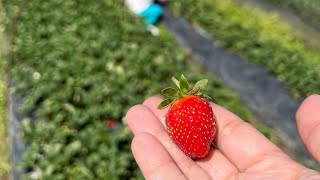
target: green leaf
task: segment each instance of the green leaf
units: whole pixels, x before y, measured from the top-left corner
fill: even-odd
[[[184,76],[183,73],[180,78],[180,88],[182,93],[184,94],[188,93],[189,85],[187,80]]]
[[[187,93],[190,95],[194,95],[199,93],[200,89],[199,86],[198,88],[194,88],[189,92]]]
[[[171,103],[175,100],[173,99],[166,99],[160,103],[157,108],[160,109],[162,109],[170,105],[171,105]]]
[[[171,78],[174,83],[179,89],[180,91],[180,83],[174,76]]]
[[[167,96],[168,97],[172,97],[177,98],[179,95],[178,91],[170,87],[169,87],[167,88],[166,88],[161,91],[163,95]]]
[[[193,90],[194,90],[198,88],[201,90],[204,89],[205,86],[207,85],[208,79],[203,79],[198,81],[197,81],[193,88]]]

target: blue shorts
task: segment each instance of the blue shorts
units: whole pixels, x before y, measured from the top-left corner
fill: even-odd
[[[156,4],[153,4],[146,9],[146,10],[141,13],[140,14],[141,18],[142,16],[148,25],[149,24],[155,25],[158,21],[160,16],[161,16],[162,12],[162,7],[160,5]]]

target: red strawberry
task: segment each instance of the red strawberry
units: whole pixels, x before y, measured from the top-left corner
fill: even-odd
[[[163,94],[169,98],[165,100],[159,104],[158,108],[163,108],[171,105],[171,106],[166,117],[166,124],[168,133],[173,140],[184,153],[190,157],[194,159],[201,158],[205,156],[209,152],[210,146],[214,138],[216,133],[215,120],[212,109],[210,105],[207,100],[202,98],[211,98],[201,93],[200,90],[203,89],[207,82],[206,79],[198,81],[192,90],[188,92],[188,83],[185,77],[182,75],[179,81],[172,77],[172,79],[179,89],[178,91],[172,88],[166,88],[162,90]]]
[[[115,120],[111,119],[108,119],[110,120],[106,120],[108,121],[106,122],[108,127],[110,128],[114,128],[115,124],[116,124]]]

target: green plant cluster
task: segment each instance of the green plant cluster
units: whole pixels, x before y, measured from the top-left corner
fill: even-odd
[[[9,148],[7,143],[8,137],[7,113],[7,89],[6,85],[4,72],[2,54],[3,56],[3,49],[4,48],[0,47],[0,179],[5,178],[6,178],[10,170],[9,159]],[[4,27],[3,26],[4,16],[3,9],[0,2],[0,42],[1,46],[3,44],[3,40],[2,36]]]
[[[130,149],[132,134],[126,124],[124,119],[127,110],[134,104],[142,103],[144,99],[158,93],[164,87],[170,83],[171,76],[184,73],[192,83],[204,77],[210,79],[206,91],[212,96],[214,101],[226,107],[247,120],[251,117],[249,110],[240,101],[236,94],[227,89],[213,77],[197,69],[195,65],[188,61],[187,55],[182,49],[178,48],[172,37],[163,29],[159,37],[154,37],[150,35],[141,19],[134,16],[127,10],[119,0],[90,1],[78,0],[56,0],[52,1],[34,0],[23,1],[19,0],[6,1],[5,8],[8,20],[7,25],[8,34],[14,35],[12,42],[12,53],[7,59],[11,77],[15,84],[15,94],[25,95],[20,111],[24,115],[23,126],[23,138],[28,146],[21,165],[27,171],[24,178],[29,179],[138,179],[143,178],[132,156]],[[120,128],[116,130],[108,128],[105,122],[111,118],[121,124]]]
[[[279,5],[283,7],[287,7],[292,9],[297,12],[302,17],[307,21],[310,23],[315,24],[313,25],[319,29],[320,29],[320,1],[318,0],[268,0],[271,2],[277,5]]]
[[[294,38],[289,27],[280,21],[275,14],[267,13],[237,3],[231,0],[222,1],[216,0],[200,0],[196,1],[188,0],[183,1],[176,1],[172,3],[172,9],[178,14],[183,15],[193,22],[207,30],[211,34],[218,39],[220,44],[245,57],[253,62],[266,66],[269,71],[277,75],[278,79],[286,83],[289,89],[295,97],[304,96],[315,93],[320,93],[320,54],[310,49]]]
[[[9,173],[10,168],[9,161],[9,151],[7,141],[7,134],[8,134],[6,118],[7,117],[6,110],[6,84],[3,77],[4,77],[4,73],[0,66],[0,179]]]

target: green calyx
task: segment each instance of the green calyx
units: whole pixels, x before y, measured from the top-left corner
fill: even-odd
[[[202,98],[211,99],[209,96],[200,92],[206,85],[208,81],[207,79],[204,79],[197,81],[193,88],[190,91],[189,88],[189,84],[187,80],[183,74],[182,74],[179,80],[178,80],[174,77],[171,78],[174,83],[178,88],[178,90],[175,89],[171,87],[164,88],[161,92],[166,98],[158,105],[158,109],[162,109],[169,106],[176,100],[190,95],[194,95]]]

